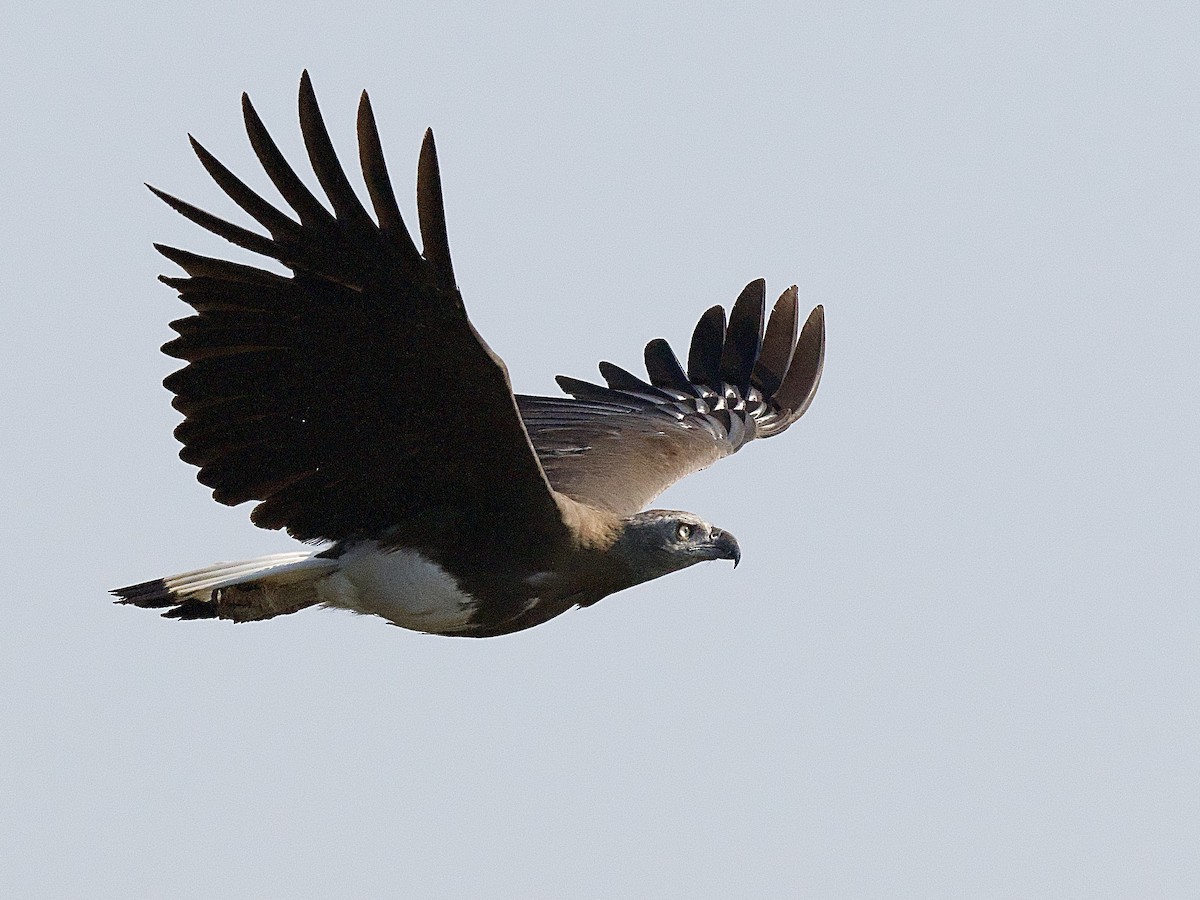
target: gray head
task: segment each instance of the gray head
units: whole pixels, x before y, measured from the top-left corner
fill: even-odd
[[[704,561],[723,559],[733,560],[735,567],[740,560],[740,547],[732,535],[706,522],[692,513],[672,510],[649,510],[625,518],[623,531],[611,551],[620,557],[636,575],[638,584]]]

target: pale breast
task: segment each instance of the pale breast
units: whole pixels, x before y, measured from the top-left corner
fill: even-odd
[[[318,594],[327,606],[348,609],[357,613],[378,615],[402,627],[427,633],[452,633],[467,627],[478,605],[477,600],[462,589],[455,579],[440,566],[413,550],[405,548],[381,551],[375,542],[365,542],[349,549],[338,558],[339,569],[318,583]]]

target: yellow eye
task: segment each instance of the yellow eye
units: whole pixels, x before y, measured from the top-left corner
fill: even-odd
[[[692,532],[692,526],[685,524],[680,524],[677,529],[677,533],[679,540],[684,541],[688,540],[691,536]]]

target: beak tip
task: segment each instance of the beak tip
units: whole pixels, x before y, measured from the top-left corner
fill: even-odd
[[[740,547],[736,539],[727,532],[720,532],[716,539],[716,544],[721,552],[721,558],[732,560],[735,570],[739,564],[741,559],[741,552]]]

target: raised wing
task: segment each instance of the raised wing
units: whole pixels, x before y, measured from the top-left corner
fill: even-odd
[[[171,325],[179,335],[163,351],[189,363],[164,381],[186,419],[176,430],[184,460],[201,468],[197,476],[224,505],[258,500],[251,519],[263,528],[283,528],[303,540],[383,536],[414,547],[453,548],[468,534],[474,547],[486,547],[489,534],[502,535],[510,550],[554,551],[568,538],[558,507],[518,414],[505,366],[469,323],[453,274],[447,241],[440,179],[432,133],[426,133],[419,159],[417,193],[422,252],[418,252],[401,217],[388,175],[368,97],[363,93],[358,112],[359,156],[377,222],[366,212],[337,160],[306,71],[300,83],[299,116],[308,156],[332,212],[306,187],[283,157],[244,94],[243,109],[250,142],[265,171],[297,218],[284,213],[255,193],[195,141],[191,142],[201,162],[225,193],[268,232],[269,237],[232,224],[159,191],[153,191],[183,216],[241,247],[278,261],[292,271],[290,277],[161,245],[158,249],[190,277],[162,277],[196,313]],[[458,414],[445,414],[443,385],[452,382]]]
[[[582,502],[626,516],[638,511],[675,481],[737,451],[746,441],[781,434],[809,408],[820,380],[824,356],[824,318],[822,306],[815,307],[797,336],[799,311],[796,286],[787,289],[776,302],[765,328],[765,281],[750,282],[736,301],[727,323],[723,307],[714,305],[700,319],[693,334],[686,372],[665,340],[652,340],[645,348],[648,382],[608,362],[599,365],[607,387],[559,375],[558,383],[573,399],[517,396],[518,407],[548,478],[556,490]]]

